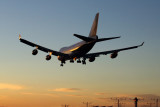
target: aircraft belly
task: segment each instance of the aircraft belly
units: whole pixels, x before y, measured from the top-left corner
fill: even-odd
[[[93,44],[85,44],[76,50],[71,53],[70,56],[73,57],[78,57],[76,58],[82,57],[92,49],[95,43],[91,43]]]

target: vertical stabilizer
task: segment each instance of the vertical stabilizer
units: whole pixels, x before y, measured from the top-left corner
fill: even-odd
[[[96,15],[93,23],[90,31],[89,37],[95,38],[96,36],[98,24],[99,13],[96,14]]]

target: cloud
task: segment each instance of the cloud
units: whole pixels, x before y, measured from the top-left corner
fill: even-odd
[[[3,99],[4,99],[8,97],[4,95],[0,95],[0,100]],[[1,106],[0,105],[0,107],[1,107]]]
[[[96,99],[101,100],[114,100],[118,99],[125,100],[133,100],[136,96],[139,100],[143,100],[147,101],[153,99],[151,100],[160,99],[160,96],[153,94],[140,94],[136,95],[126,94],[117,94],[116,96],[104,97],[100,97]],[[98,95],[103,95],[103,93],[95,93]]]
[[[136,96],[138,96],[138,97],[146,99],[158,99],[156,98],[160,99],[160,96],[153,94],[141,94]]]
[[[96,99],[103,100],[109,100],[109,98],[98,98]]]
[[[76,92],[82,90],[78,88],[55,88],[57,89],[49,90],[50,91],[63,92]]]
[[[24,88],[24,87],[19,85],[11,84],[0,83],[0,89],[4,89],[13,90],[20,90]]]
[[[20,94],[29,95],[34,95],[34,93],[29,92],[25,92]]]
[[[151,99],[160,98],[160,96],[153,94],[140,94],[136,95],[126,94],[120,94],[118,95],[117,96],[117,97],[122,98],[133,98],[138,97],[140,99],[145,99],[146,100],[147,99]]]
[[[59,97],[59,96],[55,94],[45,93],[34,93],[28,92],[24,92],[20,94],[26,95],[37,96],[46,96],[55,97]]]
[[[132,98],[136,97],[136,95],[126,94],[119,94],[115,97],[122,98]]]
[[[66,96],[78,97],[84,97],[81,95],[68,95]]]
[[[95,93],[95,95],[107,95],[107,93]]]
[[[53,97],[60,97],[58,95],[54,94],[40,94],[43,95]]]

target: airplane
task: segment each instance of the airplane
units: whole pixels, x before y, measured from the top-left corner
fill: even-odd
[[[119,52],[126,50],[134,49],[139,47],[143,45],[145,43],[143,42],[142,44],[135,46],[133,46],[125,48],[118,49],[107,51],[98,52],[94,53],[88,53],[93,47],[97,42],[101,42],[103,41],[115,39],[120,38],[120,36],[116,37],[102,38],[99,39],[97,35],[97,31],[98,23],[99,13],[97,13],[94,20],[88,37],[77,34],[72,34],[76,37],[82,40],[82,41],[70,46],[61,48],[59,51],[51,50],[53,49],[46,48],[37,44],[31,42],[27,40],[21,38],[21,36],[19,33],[19,38],[20,42],[21,42],[30,46],[35,47],[35,48],[32,52],[33,55],[37,55],[39,49],[40,50],[47,53],[49,54],[47,55],[46,58],[47,61],[51,59],[51,55],[57,56],[58,60],[61,61],[60,67],[61,66],[62,66],[67,62],[65,61],[69,60],[71,64],[72,63],[77,60],[77,63],[82,63],[84,66],[86,63],[86,59],[88,59],[90,63],[91,62],[95,61],[95,58],[101,56],[99,55],[104,55],[111,54],[110,56],[112,59],[117,57]],[[82,62],[81,60],[82,58]]]

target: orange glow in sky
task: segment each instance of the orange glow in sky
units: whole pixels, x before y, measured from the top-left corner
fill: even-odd
[[[160,99],[160,56],[160,13],[160,0],[120,0],[122,1],[114,0],[37,0],[0,0],[0,107],[61,107],[66,104],[70,107],[87,107],[83,102],[89,102],[90,105],[109,106],[117,107],[117,100],[119,97],[122,107],[134,107],[134,97],[145,100],[138,100],[139,107],[149,107],[148,102],[153,102],[153,107],[157,104],[154,99]],[[74,37],[73,34],[88,35],[96,13],[99,13],[99,23],[97,32],[98,38],[104,38],[118,36],[122,38],[114,40],[96,43],[90,53],[112,50],[135,45],[145,42],[143,46],[134,50],[128,50],[124,52],[119,52],[117,58],[112,59],[107,55],[96,57],[95,61],[91,63],[86,59],[86,66],[75,62],[71,63],[67,60],[63,67],[59,66],[61,62],[56,58],[58,57],[52,55],[52,59],[49,61],[45,61],[45,56],[49,54],[41,51],[40,50],[36,56],[31,55],[34,48],[21,43],[18,39],[19,33],[27,40],[53,50],[58,51],[63,47],[67,47],[81,41],[81,40]]]

